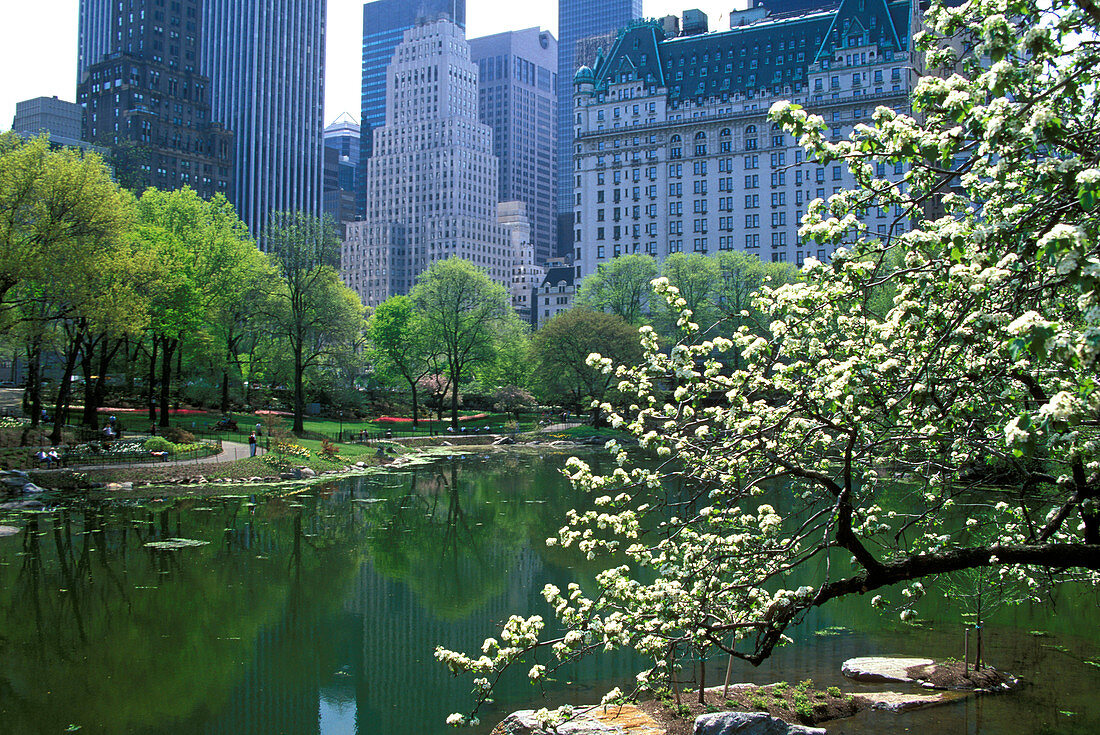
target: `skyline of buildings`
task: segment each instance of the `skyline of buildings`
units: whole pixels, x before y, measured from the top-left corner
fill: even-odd
[[[362,149],[357,197],[358,214],[363,215],[367,212],[367,190],[366,161],[373,153],[373,130],[386,124],[386,70],[392,59],[396,47],[403,41],[405,31],[415,26],[418,19],[448,17],[461,28],[465,28],[466,16],[466,0],[369,0],[363,4],[362,67],[360,124]]]
[[[558,86],[557,133],[558,143],[556,183],[557,189],[556,195],[559,221],[556,256],[568,256],[572,255],[571,228],[573,184],[572,166],[573,92],[570,82],[578,66],[577,45],[583,39],[617,32],[642,16],[642,0],[559,0],[558,74],[561,82]]]
[[[470,59],[470,48],[460,27],[449,20],[442,19],[419,24],[407,30],[386,71],[386,125],[374,129],[374,151],[367,161],[368,213],[363,221],[350,223],[340,259],[345,283],[358,292],[364,305],[375,306],[391,296],[409,293],[417,276],[434,262],[460,256],[486,271],[491,279],[509,288],[517,263],[531,260],[517,250],[530,247],[530,224],[526,221],[526,243],[522,229],[526,216],[516,217],[518,208],[498,202],[498,162],[492,147],[492,129],[478,120],[478,67]]]
[[[731,30],[708,34],[705,16],[691,18],[677,37],[665,37],[667,25],[657,21],[634,24],[594,70],[584,66],[575,73],[573,202],[575,276],[578,281],[621,254],[645,253],[661,261],[673,252],[711,254],[739,249],[759,256],[761,260],[802,264],[808,256],[825,261],[832,253],[823,245],[799,240],[798,226],[809,203],[856,185],[844,163],[819,164],[806,159],[796,140],[766,118],[772,102],[788,98],[825,118],[835,141],[857,124],[868,122],[877,104],[908,111],[914,61],[909,52],[911,0],[845,0],[791,10],[792,3],[782,4],[776,16],[763,6],[730,15]],[[880,238],[896,237],[909,226],[900,213],[875,210],[862,218]],[[878,177],[897,181],[905,174],[903,168],[879,164]]]
[[[711,30],[707,15],[697,10],[640,22],[641,0],[560,1],[562,40],[537,27],[465,39],[466,0],[374,0],[363,5],[362,120],[347,117],[323,128],[325,0],[272,0],[283,12],[263,12],[244,0],[82,0],[79,9],[78,96],[84,108],[83,138],[108,148],[108,159],[131,188],[193,186],[203,197],[224,191],[257,238],[270,211],[293,210],[329,214],[370,256],[358,259],[358,289],[367,304],[409,289],[417,274],[438,258],[461,253],[513,291],[514,301],[539,318],[532,296],[548,270],[569,261],[577,282],[618,255],[643,252],[661,261],[673,252],[747,251],[767,260],[801,264],[808,257],[829,258],[829,250],[799,240],[798,226],[809,202],[855,184],[843,165],[818,166],[805,160],[796,143],[765,118],[772,101],[790,99],[824,115],[835,136],[845,135],[880,103],[906,112],[914,79],[908,42],[920,10],[909,0],[754,0],[753,8],[729,13],[729,30]],[[909,226],[899,215],[875,211],[866,218],[873,234],[893,238]],[[452,28],[429,47],[423,41],[441,26]],[[902,177],[905,171],[882,171],[883,177]],[[448,80],[431,80],[443,68]],[[562,180],[569,195],[558,198]]]
[[[520,201],[526,205],[526,214],[530,221],[536,262],[544,264],[556,248],[556,125],[557,43],[550,32],[535,27],[468,40],[472,59],[478,66],[479,119],[493,130],[493,150],[499,161],[499,201]]]
[[[162,0],[82,0],[80,7],[78,102],[83,108],[82,139],[103,148],[121,183],[139,193],[151,185],[166,190],[188,185],[205,198],[220,193],[234,199],[233,173],[234,133],[212,120],[210,80],[198,71],[202,25],[202,0],[177,0],[167,8]]]
[[[356,219],[357,183],[359,175],[361,138],[360,125],[345,113],[324,128],[324,145],[323,213],[332,218],[338,229],[341,240],[346,236],[346,223]]]
[[[322,208],[323,174],[323,121],[326,0],[266,0],[263,4],[245,0],[205,0],[201,68],[211,81],[211,118],[236,134],[232,201],[240,217],[262,244],[262,232],[270,213],[277,211],[303,211],[320,217]]]

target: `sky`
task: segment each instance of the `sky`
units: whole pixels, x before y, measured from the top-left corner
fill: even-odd
[[[4,0],[3,22],[0,26],[0,130],[10,129],[17,102],[39,96],[55,96],[68,101],[75,101],[76,48],[78,0]],[[345,111],[358,121],[360,105],[362,12],[362,0],[328,0],[325,123],[330,122]],[[469,38],[537,26],[557,34],[557,0],[467,0],[467,32]],[[745,6],[746,0],[644,0],[644,13],[648,18],[681,13],[686,8],[698,8],[709,14],[711,30],[728,28],[727,14],[732,8]]]

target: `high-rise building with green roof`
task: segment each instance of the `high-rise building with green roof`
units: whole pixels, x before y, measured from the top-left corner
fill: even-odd
[[[809,257],[828,259],[828,248],[799,240],[798,227],[809,202],[855,185],[844,164],[821,165],[806,159],[794,140],[766,118],[771,104],[787,98],[823,116],[836,137],[845,135],[882,105],[906,112],[915,75],[910,39],[916,10],[910,0],[844,0],[836,4],[801,0],[774,0],[730,15],[730,30],[708,32],[705,15],[697,12],[682,22],[640,21],[623,30],[608,53],[575,73],[572,119],[574,254],[578,279],[595,271],[599,264],[625,253],[648,253],[661,261],[674,251],[713,254],[725,250],[745,250],[767,261],[801,262]],[[871,230],[888,239],[908,229],[908,213],[878,211],[868,214]],[[899,181],[905,171],[891,166],[878,174]]]

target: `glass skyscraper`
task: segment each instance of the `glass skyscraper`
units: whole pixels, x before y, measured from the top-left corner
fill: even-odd
[[[386,96],[386,70],[399,43],[403,41],[405,31],[415,26],[418,19],[436,19],[444,16],[464,30],[466,21],[466,0],[376,0],[363,6],[361,141],[360,183],[358,197],[358,210],[360,214],[366,214],[366,163],[372,154],[373,136],[371,131],[386,124],[385,110]]]
[[[573,89],[571,81],[580,63],[576,57],[577,42],[582,39],[615,31],[642,17],[642,0],[559,0],[558,79],[558,109],[557,113],[558,147],[557,201],[559,216],[566,215],[572,218],[573,174]],[[572,254],[572,242],[558,242],[558,255]],[[565,227],[559,227],[559,232],[572,233],[571,223]]]
[[[531,224],[536,263],[543,266],[556,250],[556,115],[557,55],[556,42],[552,34],[535,27],[470,40],[471,58],[479,67],[479,120],[493,129],[493,151],[499,162],[499,201],[522,201]]]
[[[235,181],[233,203],[254,235],[260,235],[270,213],[277,211],[303,211],[319,216],[322,210],[324,69],[326,0],[206,0],[204,7],[202,70],[210,79],[212,119],[237,132],[234,165]]]

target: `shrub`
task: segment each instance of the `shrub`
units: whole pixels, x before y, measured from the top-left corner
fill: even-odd
[[[177,444],[190,444],[195,442],[195,438],[194,434],[179,427],[170,426],[161,429],[161,436],[170,442]]]
[[[324,438],[322,441],[321,453],[324,459],[331,460],[337,458],[339,451],[338,447],[328,438]]]
[[[165,452],[174,453],[175,448],[173,443],[161,436],[154,436],[147,439],[143,445],[146,450],[153,452]]]
[[[828,695],[838,698],[842,696],[842,692],[839,688],[834,686],[835,687],[828,687],[826,691]]]

